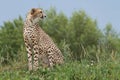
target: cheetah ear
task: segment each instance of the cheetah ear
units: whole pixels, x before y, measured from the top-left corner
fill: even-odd
[[[31,15],[33,15],[35,13],[36,9],[34,8],[32,8],[31,11]]]

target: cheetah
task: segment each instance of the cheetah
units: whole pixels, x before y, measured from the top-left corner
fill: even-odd
[[[31,70],[37,70],[39,67],[40,64],[41,66],[46,68],[46,67],[50,68],[48,67],[52,67],[57,64],[63,64],[64,61],[63,56],[61,52],[58,47],[57,47],[53,41],[49,36],[48,34],[43,31],[43,30],[39,25],[39,21],[45,18],[46,16],[43,11],[42,9],[38,8],[32,8],[28,13],[26,17],[26,19],[24,23],[23,32],[24,41],[27,53],[28,61],[28,69]]]

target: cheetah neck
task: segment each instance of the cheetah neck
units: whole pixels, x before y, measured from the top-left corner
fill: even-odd
[[[33,20],[29,19],[26,19],[25,21],[25,25],[28,27],[33,27],[33,26],[38,24],[39,23],[34,23]]]

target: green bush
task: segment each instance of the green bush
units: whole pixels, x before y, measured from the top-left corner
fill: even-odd
[[[106,24],[106,28],[104,31],[100,31],[97,25],[97,21],[96,20],[92,20],[84,11],[75,11],[70,18],[67,18],[62,12],[58,13],[56,11],[54,8],[49,9],[51,10],[46,11],[47,17],[45,20],[40,22],[40,25],[46,33],[50,35],[54,41],[61,50],[67,61],[68,60],[79,60],[81,61],[83,59],[91,60],[99,62],[100,59],[105,59],[103,60],[109,59],[107,58],[111,56],[114,57],[120,52],[119,47],[120,49],[120,39],[117,33],[115,33],[112,29],[112,25],[108,24],[107,26]],[[25,50],[23,38],[23,20],[20,16],[17,20],[16,18],[13,22],[5,22],[3,26],[1,26],[0,33],[0,63],[10,63],[11,60],[23,60],[21,59],[17,59],[21,57],[20,56],[24,57],[26,60],[25,56],[26,51]],[[25,54],[23,56],[19,53]]]
[[[20,19],[16,19],[12,22],[8,21],[9,22],[5,22],[3,26],[1,26],[0,33],[0,57],[1,57],[3,64],[4,62],[7,63],[11,60],[16,59],[20,56],[16,56],[18,55],[17,51],[18,52],[21,46],[22,44],[23,46],[23,38],[22,31],[23,25],[23,21],[21,17],[18,18]]]

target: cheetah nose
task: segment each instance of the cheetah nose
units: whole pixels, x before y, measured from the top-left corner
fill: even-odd
[[[44,17],[47,17],[45,16],[47,15],[43,14]]]
[[[46,17],[46,15],[43,16]]]

